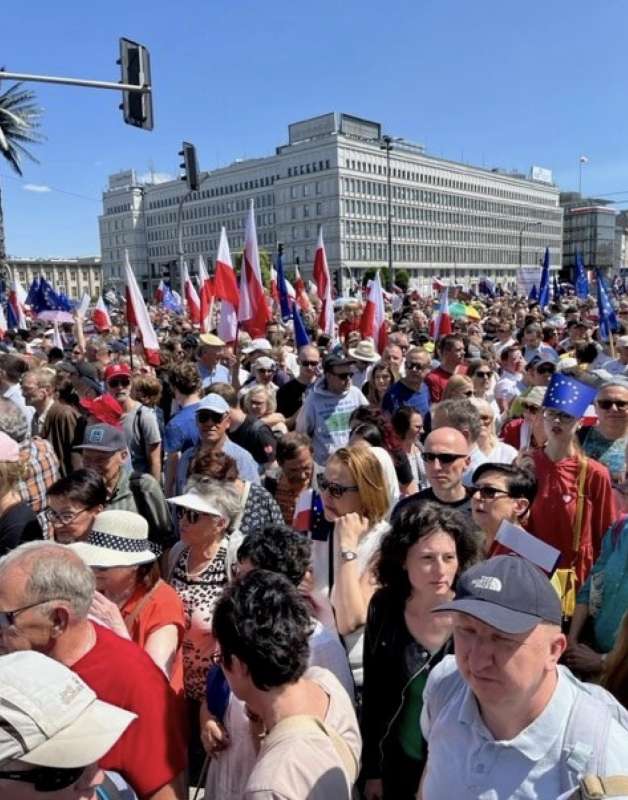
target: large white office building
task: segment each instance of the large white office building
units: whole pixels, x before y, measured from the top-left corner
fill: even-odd
[[[311,272],[319,224],[323,226],[328,262],[337,282],[359,277],[364,270],[388,266],[388,181],[390,185],[392,259],[395,270],[406,270],[415,286],[428,286],[437,275],[471,285],[484,275],[506,284],[514,284],[518,267],[538,264],[549,245],[553,268],[561,265],[563,211],[559,204],[559,193],[548,170],[533,167],[528,176],[454,162],[429,155],[422,146],[395,137],[386,151],[380,124],[345,114],[332,113],[289,125],[288,143],[278,146],[274,155],[238,162],[210,172],[201,172],[202,185],[185,199],[182,208],[183,251],[194,273],[194,260],[199,253],[213,264],[222,225],[226,228],[232,252],[242,250],[245,218],[250,200],[254,200],[260,249],[274,253],[279,242],[284,244],[284,262],[288,270],[297,262],[306,277]],[[103,212],[99,219],[104,286],[122,284],[125,248],[144,292],[149,296],[165,273],[177,277],[177,225],[179,202],[188,194],[184,181],[175,180],[164,183],[139,182],[133,169],[112,175],[103,196]]]

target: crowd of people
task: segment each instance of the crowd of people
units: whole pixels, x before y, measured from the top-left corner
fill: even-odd
[[[311,344],[296,348],[291,328],[275,316],[265,329],[228,343],[157,305],[148,309],[160,342],[160,365],[153,367],[119,311],[111,309],[111,329],[97,332],[78,312],[59,349],[40,321],[5,337],[0,350],[0,797],[15,800],[184,800],[192,790],[208,800],[472,800],[628,796],[628,301],[616,300],[620,331],[603,341],[593,301],[558,296],[547,308],[517,296],[464,297],[466,313],[433,339],[436,301],[408,291],[387,308],[387,343],[380,349],[360,332],[361,298],[338,305],[334,338],[317,329],[316,306],[305,316]]]

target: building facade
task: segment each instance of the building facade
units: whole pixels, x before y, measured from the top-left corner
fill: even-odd
[[[280,241],[284,246],[284,262],[289,270],[298,262],[304,275],[311,274],[319,225],[323,226],[328,262],[338,284],[360,276],[366,269],[388,267],[389,192],[393,268],[406,270],[415,286],[430,285],[435,275],[473,284],[483,275],[513,285],[519,265],[536,265],[549,245],[552,265],[560,268],[562,251],[562,210],[559,204],[559,192],[548,171],[535,167],[529,176],[475,167],[431,156],[421,146],[402,139],[390,140],[390,151],[385,150],[381,124],[343,114],[333,113],[289,125],[288,143],[277,147],[275,155],[234,163],[222,169],[203,173],[200,189],[188,196],[184,182],[177,180],[159,184],[139,183],[133,169],[111,176],[103,197],[103,212],[99,219],[104,285],[122,283],[125,248],[144,293],[151,294],[164,273],[177,278],[178,222],[181,211],[183,250],[193,273],[195,257],[200,254],[212,265],[217,249],[221,225],[225,225],[232,253],[242,249],[245,217],[250,199],[254,200],[260,249],[273,253]]]
[[[576,250],[582,253],[585,269],[600,268],[610,273],[617,267],[617,242],[616,223],[617,211],[609,206],[609,201],[597,198],[583,197],[577,192],[567,192],[560,195],[560,201],[564,211],[563,244],[563,260],[564,276],[566,280],[572,280],[575,265]]]
[[[35,278],[42,276],[52,285],[55,290],[65,293],[70,299],[78,300],[86,293],[94,300],[101,291],[103,286],[101,261],[100,257],[70,258],[14,258],[8,257],[7,262],[13,276],[17,278],[26,291]]]

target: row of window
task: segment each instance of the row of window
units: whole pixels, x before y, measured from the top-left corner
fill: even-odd
[[[323,170],[330,169],[330,159],[326,159],[303,164],[292,167],[288,167],[287,173],[288,177],[294,177],[300,175],[308,174]]]
[[[323,215],[323,205],[321,202],[317,202],[314,207],[308,205],[304,205],[301,207],[294,205],[290,207],[290,220],[305,219],[311,217],[313,211],[315,216],[319,217]]]
[[[184,254],[197,254],[199,253],[204,255],[216,253],[219,241],[216,239],[197,239],[190,242],[184,242]],[[176,257],[178,250],[174,243],[162,245],[152,246],[148,246],[148,253],[149,257],[160,257],[169,256]],[[258,232],[258,244],[273,249],[275,245],[275,234],[271,231]],[[245,238],[241,235],[229,236],[229,244],[232,251],[243,247]],[[207,256],[212,262],[213,256]]]
[[[188,199],[194,201],[211,198],[244,191],[248,191],[273,185],[275,181],[279,179],[280,175],[270,175],[257,179],[231,184],[222,185],[196,191],[191,193]],[[152,200],[148,202],[148,208],[153,209],[164,208],[178,205],[180,197],[170,197],[157,200]]]
[[[519,265],[519,251],[498,248],[490,249],[475,247],[457,247],[446,245],[393,244],[393,260],[398,263],[416,262],[420,263],[477,264],[492,264],[499,265],[506,264]],[[386,263],[388,259],[388,248],[385,243],[357,242],[347,242],[342,245],[341,251],[343,259],[356,262],[377,262]]]
[[[519,241],[520,229],[512,225],[509,220],[492,220],[488,218],[476,218],[471,216],[456,214],[445,214],[438,212],[423,211],[418,215],[412,217],[417,223],[403,226],[396,225],[397,229],[406,228],[402,235],[406,238],[421,238],[419,231],[428,231],[438,226],[453,230],[460,228],[469,231],[474,231],[486,229],[509,232]],[[380,215],[381,222],[377,222],[347,219],[341,221],[341,229],[348,235],[367,237],[382,235],[382,231],[387,229],[387,216]],[[554,238],[562,239],[560,227],[540,225],[532,229],[528,229],[523,233],[522,241],[542,241]],[[400,217],[392,215],[393,225]]]
[[[228,232],[243,231],[245,222],[244,218],[233,219],[219,220],[213,222],[190,225],[184,225],[182,229],[182,233],[184,237],[207,235],[214,233],[219,233],[223,224]],[[147,242],[175,240],[177,234],[175,227],[147,231]],[[275,225],[275,214],[272,212],[265,214],[260,214],[256,215],[256,225],[259,230]],[[262,235],[258,232],[258,238]]]
[[[231,213],[246,212],[249,207],[248,201],[244,199],[231,200],[206,206],[191,206],[183,209],[182,218],[185,221],[209,217],[225,215]],[[177,216],[175,212],[169,212],[165,213],[148,215],[146,221],[147,227],[151,227],[176,222]],[[256,209],[268,207],[274,205],[274,197],[272,193],[260,195],[256,198]]]
[[[131,203],[126,203],[128,204],[123,204],[109,207],[105,210],[105,214],[108,215],[123,213],[127,212],[131,210]]]

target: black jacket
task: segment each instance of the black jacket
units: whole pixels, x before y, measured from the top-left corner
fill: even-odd
[[[382,777],[387,750],[395,745],[394,736],[389,738],[389,734],[394,731],[394,722],[403,705],[403,694],[407,684],[423,669],[431,670],[448,653],[453,650],[451,639],[431,659],[429,652],[422,649],[422,656],[412,677],[408,680],[404,659],[407,645],[412,643],[413,639],[405,623],[404,615],[405,601],[389,589],[383,587],[375,593],[369,605],[365,630],[363,665],[364,671],[362,722],[363,749],[362,754],[363,774],[366,779]],[[419,718],[416,723],[419,727]]]

